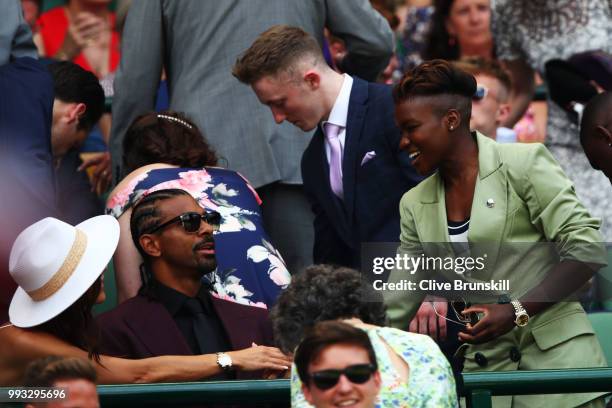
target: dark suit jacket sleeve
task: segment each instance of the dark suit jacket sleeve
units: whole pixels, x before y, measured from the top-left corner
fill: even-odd
[[[125,133],[135,117],[154,108],[157,92],[162,70],[164,50],[164,27],[162,11],[162,0],[136,0],[131,5],[126,21],[121,42],[121,61],[114,80],[113,113],[113,118],[110,145],[114,178],[115,182],[119,180],[117,173],[121,166],[122,150],[122,145]]]
[[[377,104],[385,107],[381,110],[387,117],[381,123],[386,125],[384,132],[389,151],[393,153],[397,161],[398,166],[403,174],[410,183],[412,187],[424,179],[416,170],[412,165],[408,153],[400,149],[401,132],[397,127],[395,123],[394,114],[395,108],[392,97],[384,94],[390,94],[391,90],[387,87],[382,87],[378,84],[370,84],[378,90],[371,90],[370,94],[377,95]]]
[[[30,58],[18,58],[14,62],[0,67],[0,212],[3,216],[0,237],[0,321],[7,321],[7,308],[17,286],[8,273],[8,258],[14,240],[23,229],[42,218],[50,216],[57,217],[56,192],[50,137],[53,101],[53,80],[48,70],[37,60]]]
[[[344,40],[347,50],[347,54],[344,58],[340,67],[343,71],[370,81],[375,81],[377,77],[385,68],[393,52],[393,34],[386,20],[377,11],[373,9],[368,0],[326,0],[327,11],[326,26],[334,35]]]

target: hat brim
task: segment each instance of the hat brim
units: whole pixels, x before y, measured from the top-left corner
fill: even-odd
[[[34,301],[20,286],[15,292],[9,308],[9,318],[11,323],[18,327],[27,328],[36,326],[46,322],[57,316],[69,307],[83,295],[92,285],[105,269],[114,254],[119,238],[119,224],[112,216],[102,215],[86,220],[75,227],[86,233],[87,239],[87,245],[81,260],[70,277],[59,290],[49,297],[41,301]]]

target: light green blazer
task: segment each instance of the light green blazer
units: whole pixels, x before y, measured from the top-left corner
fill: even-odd
[[[518,298],[539,282],[559,259],[571,259],[602,265],[606,264],[605,251],[599,231],[600,221],[592,217],[576,197],[573,186],[553,157],[542,144],[499,144],[487,137],[477,133],[479,169],[471,212],[468,234],[469,243],[486,243],[487,267],[480,276],[476,271],[472,275],[473,280],[511,279],[511,296]],[[526,328],[515,328],[499,338],[484,344],[468,346],[461,351],[465,356],[465,371],[606,366],[605,359],[582,307],[576,302],[559,302],[533,317]],[[447,244],[432,246],[427,243],[446,243],[450,241],[448,234],[444,187],[440,175],[435,173],[405,194],[400,203],[401,229],[399,253],[438,255]],[[388,315],[392,326],[406,329],[426,294],[410,291],[384,291],[383,295],[388,308]],[[575,394],[569,400],[563,396],[564,406],[571,400],[577,404],[588,401],[597,394]],[[488,365],[484,368],[477,365],[473,357],[478,351],[487,357]],[[407,277],[405,271],[393,270],[388,281],[396,282]],[[508,357],[511,347],[517,347],[523,355],[518,363]],[[540,242],[557,242],[558,255],[552,254],[550,245],[526,245]],[[537,396],[521,397],[528,406],[539,406]],[[428,278],[421,270],[412,276],[421,279]],[[522,406],[515,401],[512,405],[505,403],[495,406]]]

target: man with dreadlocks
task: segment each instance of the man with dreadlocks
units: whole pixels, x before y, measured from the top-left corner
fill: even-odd
[[[130,223],[132,237],[144,260],[142,267],[145,282],[138,295],[97,318],[102,332],[102,348],[105,354],[130,358],[141,358],[163,355],[208,354],[210,369],[207,379],[255,378],[258,370],[264,370],[268,373],[281,372],[287,369],[291,361],[277,349],[261,344],[272,344],[271,328],[266,310],[246,306],[221,299],[202,283],[202,278],[216,269],[215,248],[213,233],[220,225],[220,214],[203,208],[184,190],[168,189],[153,192],[141,199],[133,208]]]

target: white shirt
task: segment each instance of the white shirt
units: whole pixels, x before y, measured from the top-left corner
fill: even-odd
[[[341,147],[343,152],[345,144],[346,134],[346,129],[350,97],[353,81],[352,77],[347,74],[343,74],[344,79],[343,80],[342,86],[330,113],[327,121],[320,123],[324,133],[324,127],[326,123],[331,123],[342,128],[338,135]],[[330,148],[326,141],[325,146],[325,150],[328,163],[330,159]]]

